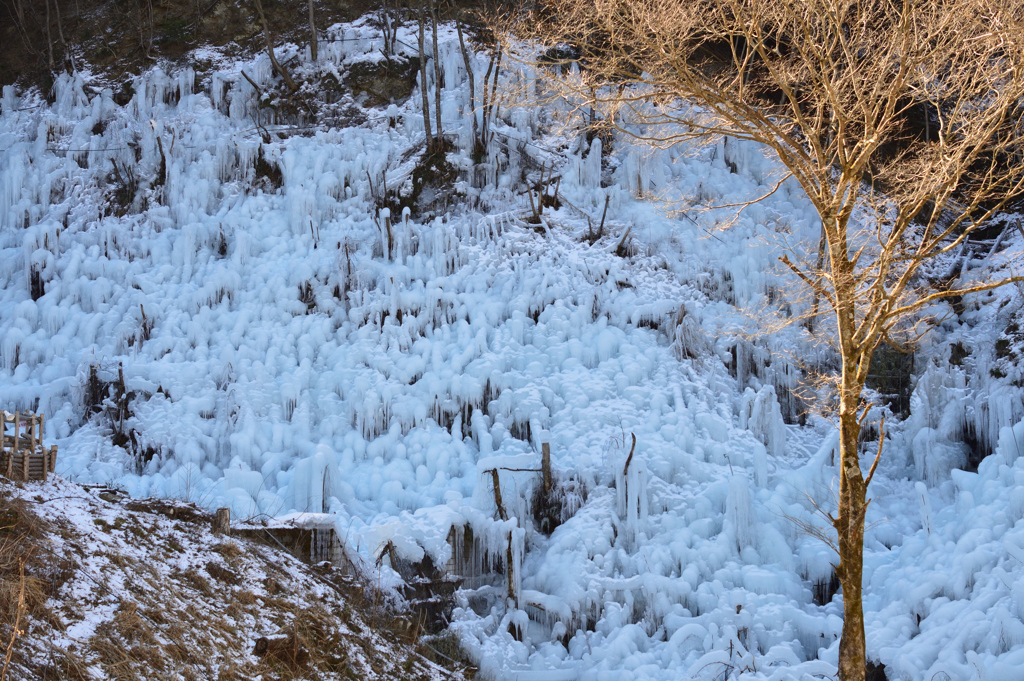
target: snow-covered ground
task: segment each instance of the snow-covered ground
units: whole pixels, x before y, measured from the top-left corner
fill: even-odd
[[[117,485],[134,497],[165,496],[231,510],[240,519],[307,511],[333,514],[351,555],[389,584],[389,560],[452,562],[467,578],[452,625],[485,674],[512,679],[797,679],[835,676],[842,597],[816,605],[811,590],[829,584],[834,553],[806,531],[833,502],[835,436],[827,421],[790,426],[799,363],[826,366],[830,357],[795,326],[751,341],[767,308],[795,289],[776,263],[782,248],[818,243],[815,212],[793,182],[746,209],[702,210],[701,204],[749,201],[769,191],[777,171],[755,148],[726,139],[705,147],[653,151],[620,138],[588,145],[570,107],[511,98],[503,104],[488,155],[487,188],[460,181],[450,206],[426,218],[392,215],[395,245],[390,255],[373,192],[406,185],[424,136],[418,91],[401,106],[372,110],[354,127],[309,132],[268,125],[273,141],[261,143],[254,89],[241,72],[265,89],[273,78],[266,56],[243,63],[222,61],[212,74],[154,69],[137,80],[132,103],[118,108],[109,90],[88,94],[82,77],[63,77],[53,104],[5,87],[0,128],[0,408],[44,411],[48,435],[60,448],[58,473],[78,481]],[[921,352],[911,418],[892,429],[873,490],[865,574],[868,652],[895,679],[1014,679],[1024,663],[1024,537],[1024,426],[1000,431],[1024,416],[1019,395],[991,344],[1021,306],[1021,293],[1009,289],[948,318]],[[451,162],[467,170],[471,103],[455,32],[446,29],[440,40],[444,129],[458,141]],[[298,74],[343,73],[355,62],[380,59],[378,33],[366,22],[331,28],[316,66],[303,59]],[[555,163],[563,205],[532,226],[521,179]],[[542,447],[549,441],[559,504],[550,536],[536,522]],[[973,474],[962,471],[966,430],[996,449]],[[529,67],[513,66],[502,70],[505,86],[534,95],[540,87]],[[120,210],[106,182],[131,173],[139,180],[134,202]],[[607,200],[606,236],[592,244],[585,235],[599,223]],[[1022,247],[1012,233],[994,262]],[[971,353],[950,367],[951,342]],[[126,416],[115,414],[122,371]],[[280,187],[265,176],[267,165],[281,169]],[[475,55],[478,89],[488,62]],[[627,229],[630,254],[615,253]]]
[[[35,544],[25,574],[43,584],[34,588],[53,595],[44,603],[33,604],[37,616],[23,616],[20,638],[13,642],[5,678],[20,681],[44,679],[312,679],[331,681],[346,679],[416,679],[420,681],[463,681],[462,672],[440,667],[424,657],[431,650],[416,645],[416,634],[402,628],[416,623],[391,616],[363,587],[326,565],[310,566],[264,537],[262,542],[212,533],[210,516],[178,501],[128,499],[113,490],[88,488],[57,478],[44,483],[13,484],[0,479],[0,496],[9,515],[34,525],[29,541]],[[11,512],[10,497],[17,499]]]

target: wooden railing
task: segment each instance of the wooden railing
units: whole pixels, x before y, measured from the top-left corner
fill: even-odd
[[[42,414],[0,411],[0,473],[12,480],[19,479],[24,481],[35,480],[46,481],[50,473],[54,473],[57,451],[55,444],[48,448],[43,445],[42,438],[44,418]]]

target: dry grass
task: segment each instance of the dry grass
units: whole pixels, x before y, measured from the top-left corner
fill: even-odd
[[[20,498],[11,496],[7,488],[0,488],[0,637],[3,659],[0,669],[0,681],[5,680],[12,671],[23,664],[19,641],[27,632],[27,622],[30,617],[46,621],[54,619],[44,605],[54,591],[58,582],[62,583],[61,570],[47,570],[42,542],[46,533],[45,524],[28,508],[28,504]]]
[[[81,505],[77,515],[36,503],[26,489],[3,486],[0,480],[0,658],[13,640],[10,670],[3,681],[44,678],[78,680],[100,676],[117,681],[186,679],[227,681],[276,680],[416,679],[439,678],[429,662],[467,674],[468,668],[419,644],[423,626],[409,613],[395,612],[384,595],[328,566],[299,566],[291,556],[246,540],[208,542],[206,528],[161,505],[159,519],[144,511],[121,523],[97,525],[92,516],[102,503],[86,500],[74,489],[66,497]],[[52,636],[88,618],[99,623],[86,639]],[[187,547],[191,565],[181,565],[182,553],[166,550],[171,542]],[[151,526],[146,542],[138,542],[132,528]],[[50,536],[60,542],[68,557],[54,556]],[[459,656],[443,642],[434,641],[433,647]],[[26,633],[12,639],[16,626]]]
[[[235,592],[234,596],[237,601],[244,606],[250,606],[256,604],[259,598],[251,591],[243,589],[241,589]]]
[[[261,670],[272,678],[284,681],[306,677],[307,672],[353,674],[346,651],[346,636],[339,629],[337,616],[321,605],[314,605],[309,607],[295,609],[290,615],[291,624],[276,636],[263,638],[258,641],[254,652],[261,660]]]
[[[225,558],[229,563],[244,554],[240,545],[236,541],[227,540],[216,545],[212,549]]]
[[[181,574],[181,578],[183,579],[198,592],[205,596],[210,596],[214,592],[208,579],[193,568],[190,568]]]
[[[38,670],[39,678],[46,678],[60,679],[64,681],[92,681],[93,677],[88,672],[89,664],[74,651],[52,647],[46,665]]]
[[[187,637],[201,631],[204,637],[211,631],[218,631],[216,626],[205,627],[200,613],[191,607],[183,611],[169,611],[158,606],[141,609],[134,601],[123,601],[112,619],[99,625],[89,641],[89,652],[100,664],[106,677],[118,681],[133,681],[137,679],[205,678],[213,673],[206,660],[201,660],[192,652],[199,649]],[[210,621],[209,625],[216,625],[218,621]]]

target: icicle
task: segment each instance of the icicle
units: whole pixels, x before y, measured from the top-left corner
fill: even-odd
[[[929,536],[932,530],[932,510],[927,488],[923,482],[919,481],[915,483],[915,488],[918,494],[918,497],[922,527]]]
[[[645,462],[640,458],[635,456],[636,439],[634,434],[631,449],[622,471],[616,473],[616,492],[619,516],[624,519],[625,530],[624,535],[627,550],[632,552],[635,548],[638,534],[646,520],[648,515],[648,497],[647,492],[648,476]]]
[[[768,455],[772,457],[778,457],[784,454],[786,439],[786,428],[776,396],[774,386],[766,385],[756,393],[750,388],[746,389],[742,398],[739,419],[739,426],[750,430],[766,447]]]
[[[602,144],[600,138],[595,137],[590,146],[589,152],[581,168],[581,183],[583,187],[600,188],[601,184],[601,176]]]
[[[726,518],[733,526],[737,548],[739,550],[751,545],[756,535],[756,521],[751,502],[748,477],[741,473],[735,473],[730,477],[726,507]]]
[[[1004,427],[999,430],[999,437],[997,449],[1003,456],[1007,464],[1012,466],[1021,455],[1024,454],[1024,420],[1010,427]]]

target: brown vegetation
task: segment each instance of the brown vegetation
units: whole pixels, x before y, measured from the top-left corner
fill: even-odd
[[[109,679],[235,679],[464,678],[472,672],[465,663],[447,660],[457,654],[438,655],[423,637],[423,628],[414,614],[397,611],[383,594],[330,565],[307,566],[277,548],[245,539],[225,539],[210,532],[210,517],[192,506],[157,500],[137,500],[124,505],[106,492],[95,493],[60,480],[16,486],[0,482],[0,655],[7,655],[2,681],[43,678],[92,679],[97,670]]]
[[[3,658],[0,681],[15,677],[26,663],[20,643],[26,637],[35,635],[33,622],[55,623],[56,619],[46,604],[67,579],[69,567],[65,561],[53,560],[46,547],[47,525],[31,511],[28,504],[20,498],[10,495],[6,489],[0,489],[0,642]]]

